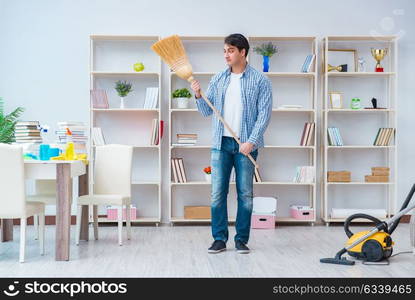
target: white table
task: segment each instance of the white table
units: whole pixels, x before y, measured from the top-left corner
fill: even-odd
[[[69,261],[70,236],[71,215],[72,193],[72,179],[78,176],[79,184],[79,195],[84,195],[88,193],[88,174],[86,165],[81,161],[65,161],[53,160],[49,161],[27,160],[24,162],[25,168],[25,175],[26,179],[56,179],[57,194],[56,213],[56,230],[55,253],[55,259],[58,261]],[[13,236],[13,220],[2,220],[2,241],[12,240]],[[88,239],[88,206],[83,206],[82,221],[81,239]]]

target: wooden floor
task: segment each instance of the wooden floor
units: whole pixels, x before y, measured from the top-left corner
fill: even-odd
[[[122,247],[117,245],[117,228],[105,226],[99,228],[100,239],[82,243],[78,246],[74,245],[74,225],[72,229],[71,262],[55,262],[54,257],[54,226],[46,226],[46,255],[41,257],[38,253],[38,241],[33,240],[33,226],[29,226],[26,256],[26,262],[22,264],[18,263],[19,235],[19,227],[15,225],[14,232],[15,242],[0,243],[0,277],[152,277],[415,277],[415,254],[402,254],[390,259],[390,266],[371,266],[363,265],[359,262],[354,266],[346,266],[323,264],[319,263],[320,258],[333,256],[343,245],[346,239],[342,226],[280,226],[273,230],[252,230],[250,243],[251,253],[247,255],[236,254],[233,243],[234,227],[230,227],[231,238],[226,252],[218,254],[208,254],[206,250],[211,243],[210,226],[179,226],[148,227],[144,226],[133,227],[132,241],[126,241]],[[401,224],[394,233],[395,252],[410,250],[409,224]],[[360,226],[351,228],[354,232],[367,228]]]

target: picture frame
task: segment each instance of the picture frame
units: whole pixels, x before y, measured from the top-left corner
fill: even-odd
[[[355,49],[339,49],[329,48],[328,51],[328,64],[332,65],[333,66],[338,66],[342,65],[347,64],[347,72],[357,72],[358,70],[358,59],[357,50]],[[332,52],[331,54],[329,53]]]
[[[330,104],[332,109],[343,109],[343,93],[339,92],[329,92],[329,96]]]

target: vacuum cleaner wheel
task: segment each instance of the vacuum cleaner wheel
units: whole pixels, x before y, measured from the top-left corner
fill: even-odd
[[[382,246],[378,241],[374,240],[367,240],[362,246],[362,253],[366,261],[375,262],[380,261],[385,258],[384,257],[384,251]]]

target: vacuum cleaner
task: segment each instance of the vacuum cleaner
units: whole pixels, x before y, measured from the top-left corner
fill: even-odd
[[[320,263],[325,263],[347,265],[354,265],[355,261],[349,260],[341,256],[347,252],[349,255],[365,262],[379,262],[387,259],[392,255],[394,242],[392,240],[391,235],[399,224],[401,217],[415,208],[415,204],[408,206],[415,191],[415,185],[414,183],[399,212],[388,220],[382,221],[370,215],[360,213],[349,216],[346,220],[344,225],[344,229],[349,239],[346,244],[346,246],[337,253],[334,258],[324,258],[320,259]],[[351,232],[350,227],[351,222],[356,218],[369,220],[375,223],[375,226],[372,230],[355,233]]]

